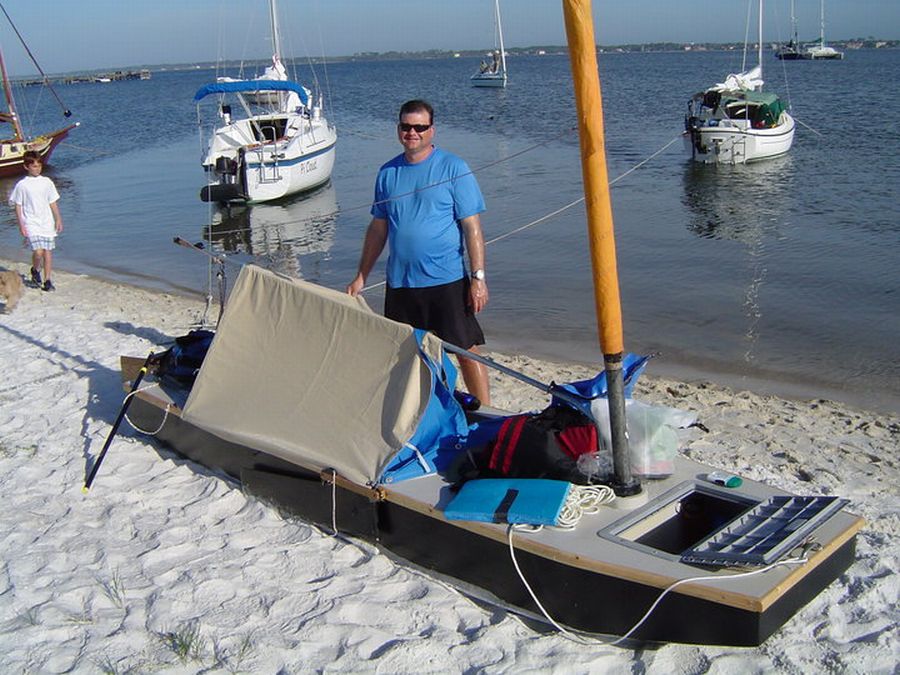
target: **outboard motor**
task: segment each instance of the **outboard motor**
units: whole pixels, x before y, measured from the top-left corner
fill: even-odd
[[[237,174],[237,161],[231,158],[220,156],[215,160],[214,170],[217,175],[228,175],[233,176]]]
[[[241,193],[240,188],[237,184],[232,183],[228,184],[213,184],[205,186],[201,189],[200,196],[202,202],[209,202],[226,203],[236,201],[245,201],[246,197]]]

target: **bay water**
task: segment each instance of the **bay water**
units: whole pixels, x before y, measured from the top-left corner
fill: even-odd
[[[876,409],[900,410],[900,127],[900,101],[890,83],[900,80],[900,50],[857,50],[838,62],[766,62],[766,87],[788,100],[799,123],[792,151],[784,157],[748,166],[694,166],[679,140],[689,96],[741,68],[740,52],[628,53],[600,54],[606,136],[627,350],[655,354],[651,372],[684,377],[704,377],[741,387],[807,398],[833,398]],[[436,143],[466,159],[477,175],[489,207],[484,217],[491,302],[481,317],[490,348],[600,364],[574,109],[569,62],[564,55],[511,57],[508,89],[471,89],[468,80],[479,60],[470,58],[336,62],[314,70],[326,94],[327,113],[338,126],[337,160],[331,184],[311,195],[226,212],[199,201],[201,142],[193,93],[216,76],[211,70],[155,70],[150,80],[57,86],[57,91],[82,124],[56,152],[47,173],[58,185],[66,227],[56,257],[58,267],[137,285],[205,296],[209,283],[206,257],[171,243],[175,236],[206,244],[237,262],[250,261],[341,290],[355,273],[378,166],[401,150],[395,135],[396,110],[405,99],[426,98],[436,106]],[[64,124],[48,92],[32,86],[17,92],[21,117],[29,129],[41,132]],[[11,209],[0,218],[0,256],[26,262]],[[372,307],[381,310],[382,286],[366,293]],[[0,180],[0,194],[8,196],[15,179]],[[368,281],[383,280],[383,259]],[[298,78],[310,81],[310,68],[301,66]]]

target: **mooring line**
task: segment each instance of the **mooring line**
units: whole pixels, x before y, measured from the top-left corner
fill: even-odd
[[[99,155],[103,155],[108,156],[114,154],[109,152],[77,145],[66,141],[64,146],[71,148],[84,151],[93,153]]]
[[[583,202],[585,198],[583,196],[533,221],[486,241],[485,246],[502,240],[543,222]],[[667,149],[674,143],[681,138],[682,134],[680,133],[658,150],[648,157],[615,178],[609,182],[609,186],[611,187],[624,178],[656,157]],[[360,292],[363,293],[381,286],[385,285],[386,281],[382,281],[363,288]]]
[[[823,134],[814,129],[796,117],[793,117],[795,121],[808,130],[820,137],[823,137]]]

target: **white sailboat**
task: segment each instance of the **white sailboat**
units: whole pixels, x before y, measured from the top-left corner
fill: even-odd
[[[494,0],[494,12],[495,30],[500,48],[492,53],[492,61],[489,65],[486,61],[482,61],[478,72],[472,75],[470,79],[473,86],[482,87],[502,88],[506,86],[508,78],[507,74],[506,55],[503,38],[499,0]]]
[[[282,62],[276,1],[268,0],[273,44],[273,64],[261,78],[246,80],[219,80],[198,90],[194,97],[198,104],[207,96],[217,94],[219,125],[214,129],[201,163],[208,174],[208,183],[201,191],[201,200],[211,202],[264,202],[315,189],[330,180],[334,162],[337,135],[335,128],[323,115],[323,98],[288,78]],[[244,116],[239,116],[233,112],[228,96],[233,96]]]
[[[820,0],[820,38],[819,42],[808,46],[803,54],[803,59],[814,60],[836,60],[843,59],[844,55],[843,53],[825,44],[824,29],[825,25],[824,10],[824,0]]]
[[[763,0],[758,1],[758,64],[750,70],[728,76],[725,81],[697,94],[689,101],[683,137],[686,149],[695,161],[706,163],[723,163],[738,164],[766,159],[787,153],[792,145],[796,122],[787,111],[785,104],[776,94],[762,91],[762,30]]]

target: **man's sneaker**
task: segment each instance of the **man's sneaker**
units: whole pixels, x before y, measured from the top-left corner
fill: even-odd
[[[30,271],[31,273],[31,280],[34,285],[38,287],[42,286],[42,280],[41,275],[39,271],[32,267]]]
[[[49,279],[44,282],[42,287],[43,291],[54,291],[56,290],[51,280],[50,281]]]

